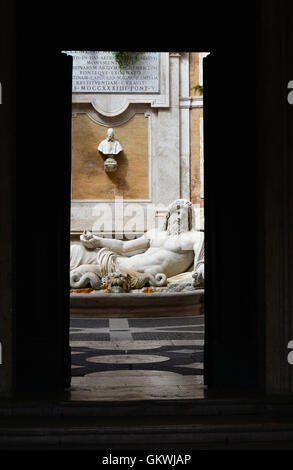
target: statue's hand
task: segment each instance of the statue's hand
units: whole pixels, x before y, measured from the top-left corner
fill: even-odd
[[[192,272],[193,284],[194,287],[203,287],[204,283],[204,264],[202,263]]]
[[[80,236],[80,240],[85,247],[88,248],[95,248],[99,247],[99,241],[100,239],[92,234],[92,233],[88,231],[84,231],[82,235]]]
[[[83,234],[80,237],[81,240],[89,240],[95,237],[93,236],[92,232],[84,230]]]

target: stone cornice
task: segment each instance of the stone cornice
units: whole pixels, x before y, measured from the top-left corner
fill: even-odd
[[[136,113],[140,113],[144,114],[148,117],[147,113],[148,107],[146,104],[136,105],[131,105],[121,114],[117,116],[110,118],[103,115],[99,113],[93,108],[91,104],[72,104],[72,117],[76,117],[76,115],[82,113],[87,114],[88,117],[96,123],[106,127],[115,127],[123,124],[130,120]]]
[[[189,97],[191,96],[187,97],[181,97],[179,101],[179,104],[180,108],[184,109],[188,109],[198,107],[203,107],[203,97],[201,96],[195,96]]]

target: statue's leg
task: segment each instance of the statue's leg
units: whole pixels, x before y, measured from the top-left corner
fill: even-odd
[[[77,243],[75,244],[71,244],[70,249],[70,271],[71,271],[79,266],[83,264],[96,264],[97,262],[96,256],[97,254],[96,250],[92,250],[86,249],[81,243]]]

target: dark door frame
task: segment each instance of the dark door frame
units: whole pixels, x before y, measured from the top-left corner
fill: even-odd
[[[205,61],[204,75],[205,207],[206,233],[206,311],[205,380],[210,389],[247,389],[269,393],[293,393],[292,367],[286,361],[288,339],[293,339],[291,314],[292,296],[293,216],[292,109],[286,101],[286,85],[293,76],[291,59],[293,3],[259,0],[256,11],[256,38],[247,36],[245,43],[239,41],[239,48],[229,56],[229,42],[220,39],[215,49],[208,43],[199,49],[213,52]],[[19,71],[16,84],[17,110],[25,110],[24,115],[18,113],[16,132],[18,151],[16,189],[17,218],[13,228],[16,237],[13,246],[16,265],[16,300],[13,311],[14,333],[11,364],[14,376],[13,391],[44,394],[50,391],[61,391],[69,385],[70,374],[68,268],[69,260],[71,146],[71,70],[70,59],[56,50],[44,48],[36,61],[34,56],[17,56]],[[254,24],[254,10],[244,29],[232,24],[230,33],[236,42]],[[32,137],[29,153],[23,156],[20,144],[27,141],[27,136]],[[26,39],[26,50],[36,45]],[[31,76],[43,76],[43,81],[31,80]],[[45,262],[46,268],[44,279],[42,271]],[[55,73],[48,75],[48,69]]]

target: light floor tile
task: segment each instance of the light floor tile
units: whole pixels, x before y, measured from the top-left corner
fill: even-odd
[[[99,389],[139,387],[148,387],[152,386],[157,387],[165,387],[171,385],[178,385],[182,386],[187,385],[198,385],[203,383],[203,376],[185,376],[178,374],[165,371],[157,371],[157,374],[151,374],[150,371],[141,371],[150,373],[146,374],[134,375],[119,374],[119,380],[117,380],[117,375],[116,371],[110,371],[115,373],[116,375],[100,372],[102,373],[95,373],[88,375],[85,377],[74,377],[72,380],[72,386],[75,387],[83,385],[93,390]],[[136,372],[135,370],[130,372]]]
[[[181,367],[188,368],[203,369],[203,364],[202,362],[198,363],[199,362],[195,362],[190,364],[184,365],[173,365],[173,367]]]
[[[149,363],[169,361],[169,357],[158,355],[151,355],[147,354],[143,355],[134,355],[136,354],[129,355],[125,354],[121,355],[117,355],[98,356],[87,358],[87,362],[100,363],[123,364],[130,364]]]
[[[80,390],[77,385],[70,393],[72,401],[82,401],[86,400],[103,401],[123,401],[142,400],[165,399],[196,399],[204,397],[204,387],[200,385],[195,384],[192,386],[187,386],[171,385],[164,387],[148,387],[144,386],[140,387],[128,387],[118,388],[120,387],[93,389],[84,385],[80,386]]]

